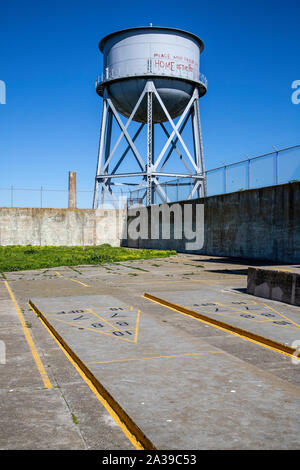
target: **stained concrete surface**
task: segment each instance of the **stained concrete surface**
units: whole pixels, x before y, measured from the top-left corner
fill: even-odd
[[[56,435],[49,436],[46,427],[41,424],[39,438],[33,441],[18,413],[14,421],[10,419],[12,408],[7,401],[4,405],[1,448],[16,448],[21,445],[27,448],[61,448],[69,447],[106,449],[111,448],[125,449],[133,447],[71,365],[35,315],[28,308],[27,302],[30,297],[38,302],[52,323],[85,360],[88,366],[150,438],[154,440],[157,448],[183,449],[224,448],[277,448],[292,449],[299,448],[299,366],[293,364],[290,358],[214,328],[146,300],[142,296],[145,291],[177,303],[203,303],[213,299],[224,304],[253,300],[245,291],[248,262],[198,255],[181,255],[166,259],[136,261],[98,267],[84,266],[76,267],[76,271],[64,267],[31,272],[6,273],[7,280],[24,312],[24,319],[32,324],[30,329],[45,364],[51,381],[58,387],[45,391],[36,408],[32,409],[32,427],[46,419],[48,406],[54,399],[62,401],[58,409],[65,417],[68,440],[61,443]],[[108,321],[109,308],[127,308],[130,329],[132,342],[112,337],[113,328],[107,326],[105,335],[95,331],[89,316],[73,320],[83,314],[78,311],[69,322],[71,314],[61,314],[55,317],[76,325],[55,320],[53,314],[67,310],[80,310],[90,307],[103,318],[92,323]],[[265,304],[300,324],[299,308],[266,299]],[[33,377],[33,384],[43,388],[38,372],[28,353],[25,373],[20,375],[20,390],[23,382],[28,388],[28,375]],[[13,318],[14,326],[9,333],[12,337],[19,323],[7,309],[9,299],[1,282],[4,319],[3,333],[8,319]],[[287,336],[287,325],[275,325],[267,331],[276,331],[282,341],[289,341],[297,336]],[[135,342],[137,310],[141,310],[137,341]],[[21,407],[18,397],[10,394],[16,408]],[[13,426],[18,426],[17,443],[13,436]],[[53,425],[61,418],[53,414],[50,420]],[[250,326],[250,319],[241,317],[241,321]],[[73,423],[72,412],[78,419],[78,424]],[[238,316],[231,315],[230,321]]]

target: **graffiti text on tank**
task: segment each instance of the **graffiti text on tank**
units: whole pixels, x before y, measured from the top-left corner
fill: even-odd
[[[175,71],[179,71],[194,72],[194,68],[198,65],[193,59],[183,56],[175,55],[168,53],[154,53],[154,64],[156,68],[167,70],[175,72]]]

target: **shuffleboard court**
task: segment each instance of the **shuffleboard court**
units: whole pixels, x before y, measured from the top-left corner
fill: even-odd
[[[240,299],[236,296],[225,296],[217,292],[198,292],[195,290],[180,290],[175,293],[172,291],[162,291],[158,292],[152,291],[152,295],[205,316],[235,326],[280,343],[291,346],[300,340],[300,311],[299,307],[286,306],[286,304],[277,302],[270,303],[256,297],[252,301],[251,296],[247,295]]]
[[[299,389],[275,376],[264,372],[252,365],[208,343],[204,339],[187,337],[177,324],[183,316],[175,311],[176,328],[169,322],[165,324],[152,316],[144,300],[145,309],[139,309],[112,295],[80,295],[65,297],[31,298],[32,302],[58,334],[85,366],[98,380],[157,449],[187,449],[290,448],[299,448],[300,438],[297,431],[300,414]],[[186,300],[177,296],[177,301],[198,303],[187,294]],[[161,318],[164,318],[164,307],[161,307]],[[190,322],[194,324],[195,320],[191,318]]]

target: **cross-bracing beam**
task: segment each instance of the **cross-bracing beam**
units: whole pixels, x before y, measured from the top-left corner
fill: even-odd
[[[103,205],[107,196],[116,204],[117,200],[112,190],[114,178],[123,178],[122,185],[126,185],[126,179],[139,176],[140,180],[135,189],[146,190],[146,205],[154,204],[154,192],[158,195],[162,202],[169,202],[168,194],[163,188],[167,182],[160,182],[160,178],[190,178],[191,184],[191,190],[188,198],[193,198],[196,192],[203,197],[206,193],[206,181],[204,167],[203,147],[199,111],[199,94],[196,86],[187,105],[176,124],[171,117],[166,106],[152,80],[148,80],[125,125],[115,106],[105,90],[104,96],[95,183],[93,207],[97,208],[99,204]],[[144,127],[142,122],[132,138],[128,129],[145,96],[147,101],[147,141],[145,155],[141,154],[134,143]],[[155,105],[159,104],[172,128],[170,133],[163,122],[159,123],[168,139],[156,157],[154,150],[155,124],[153,120],[153,100],[154,96],[156,100]],[[139,172],[118,173],[119,167],[130,151],[131,151],[140,168]],[[186,173],[165,172],[164,168],[175,151],[186,169]],[[191,144],[183,140],[182,132],[189,121],[191,121],[193,134],[193,152],[187,147]],[[121,132],[111,150],[112,125],[115,120]],[[124,137],[127,142],[127,146],[120,156],[117,152],[120,142]],[[183,151],[179,150],[178,143],[180,143]],[[110,171],[113,161],[113,156],[115,158],[113,167]]]

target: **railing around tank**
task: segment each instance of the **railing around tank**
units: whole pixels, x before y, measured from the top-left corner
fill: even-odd
[[[129,67],[122,63],[122,65],[111,67],[106,67],[104,72],[97,76],[95,84],[96,88],[106,82],[122,78],[146,75],[162,76],[178,78],[190,80],[200,83],[207,89],[207,79],[204,74],[200,73],[198,69],[197,70],[187,64],[185,68],[180,64],[169,65],[168,62],[163,70],[157,64],[157,59],[150,58],[138,64],[134,67],[135,70],[133,74],[133,66]],[[125,64],[129,64],[127,60]]]

